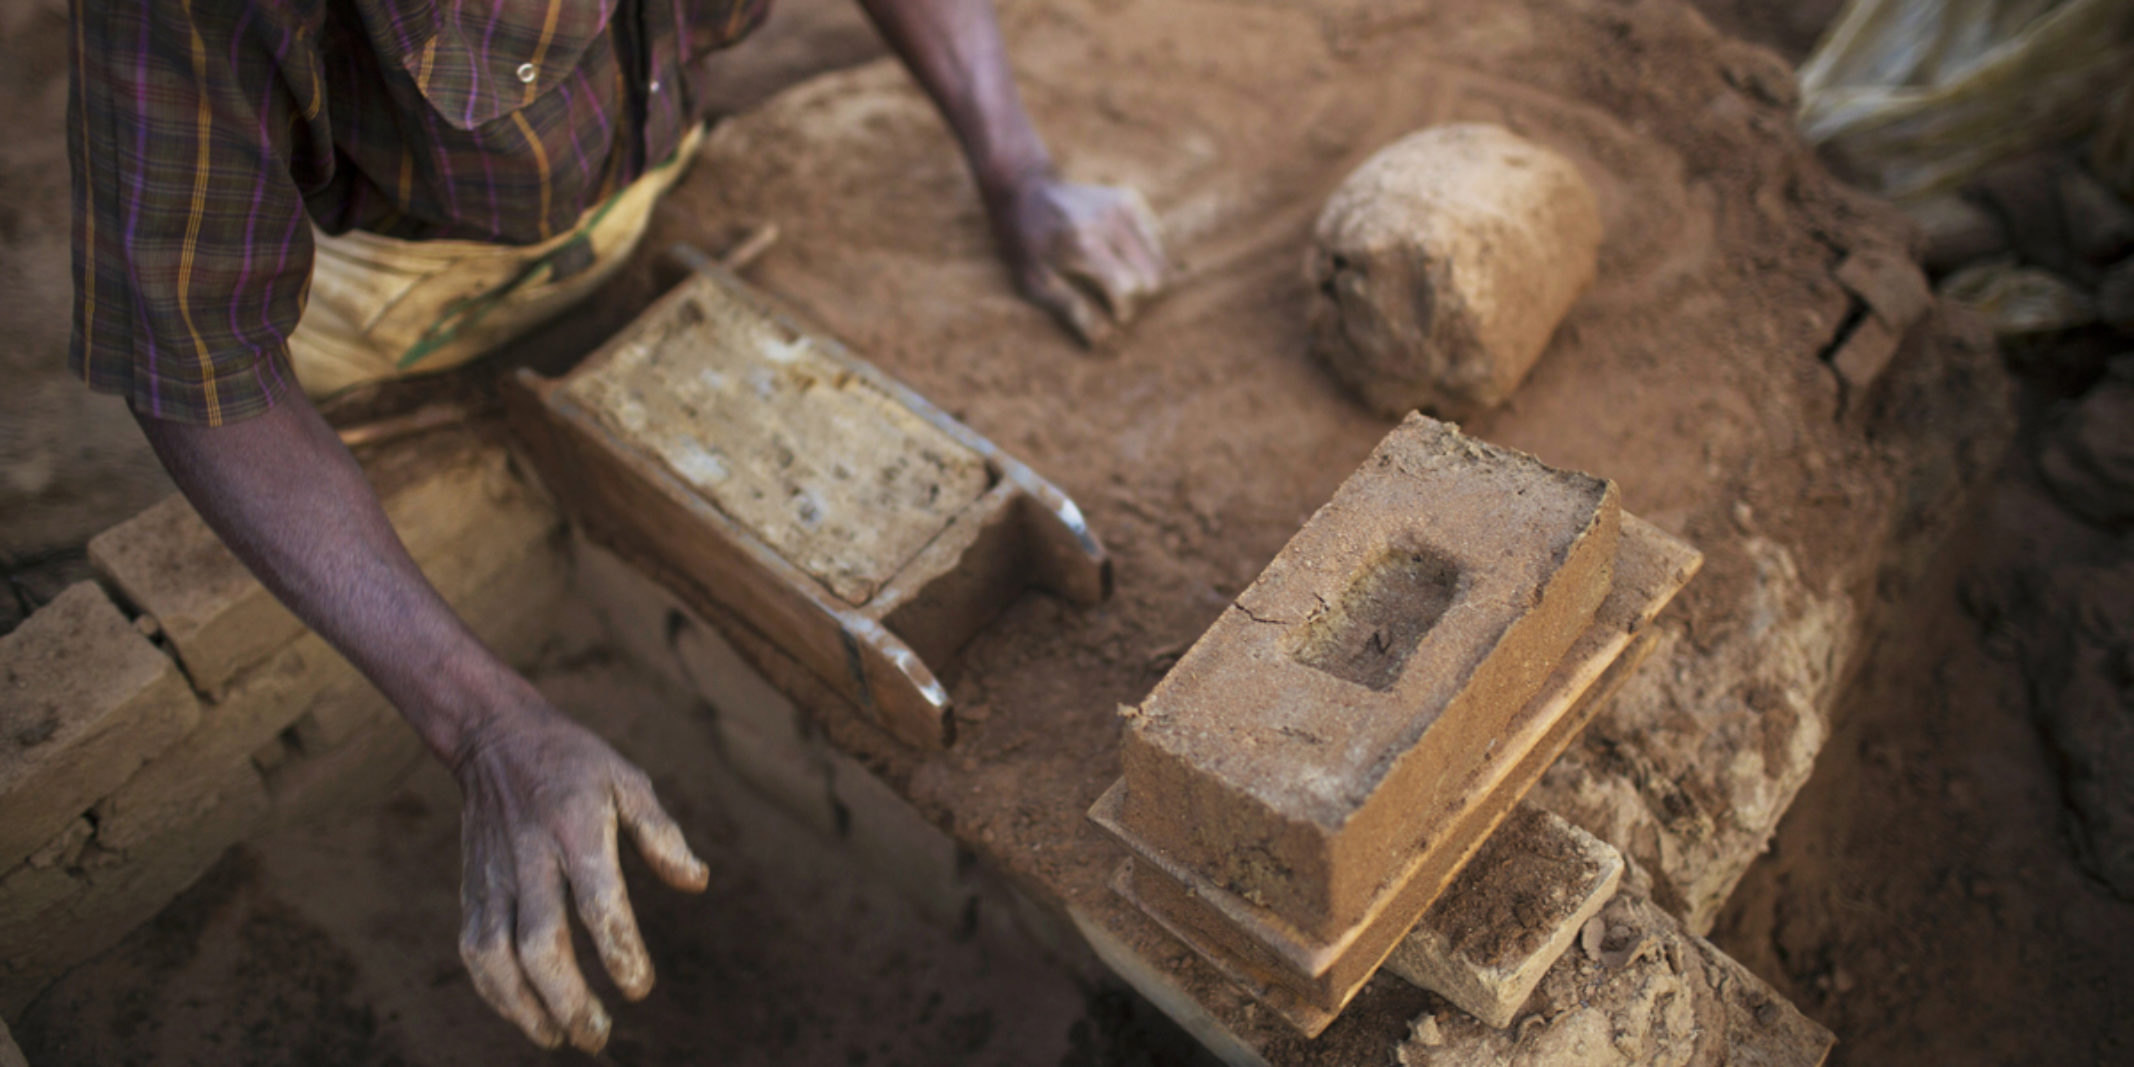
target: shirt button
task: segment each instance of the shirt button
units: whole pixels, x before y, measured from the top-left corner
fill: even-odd
[[[649,80],[648,87],[648,91],[653,94],[657,94],[661,88],[661,81],[656,78]]]
[[[516,71],[516,76],[521,82],[530,84],[535,81],[538,75],[537,67],[530,62],[520,64]]]

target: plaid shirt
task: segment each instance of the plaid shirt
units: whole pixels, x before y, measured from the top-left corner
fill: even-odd
[[[74,328],[69,363],[92,389],[127,396],[137,411],[158,418],[217,425],[267,411],[287,379],[285,344],[305,305],[313,253],[311,220],[331,234],[359,228],[398,237],[528,244],[568,229],[588,209],[672,153],[695,113],[690,62],[749,33],[767,13],[764,0],[70,0],[72,69],[68,117],[73,213]]]

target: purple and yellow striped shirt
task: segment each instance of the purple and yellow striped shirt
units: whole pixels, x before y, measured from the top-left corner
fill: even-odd
[[[521,245],[545,240],[673,151],[697,111],[689,74],[695,60],[748,34],[767,14],[766,0],[70,0],[73,63],[67,130],[73,182],[75,307],[70,366],[93,389],[122,395],[149,416],[219,426],[269,409],[288,379],[285,342],[305,307],[312,260],[312,221],[331,234],[358,228],[409,239],[449,238]]]

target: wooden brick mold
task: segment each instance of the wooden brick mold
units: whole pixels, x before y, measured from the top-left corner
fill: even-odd
[[[1621,514],[1612,482],[1547,468],[1531,457],[1463,437],[1453,427],[1414,415],[1396,429],[1128,718],[1122,749],[1124,776],[1090,813],[1134,854],[1119,880],[1122,893],[1309,1034],[1333,1018],[1633,665],[1632,638],[1692,575],[1701,557],[1651,525]]]
[[[1085,606],[1109,595],[1109,560],[1072,500],[1018,461],[823,334],[808,330],[695,250],[676,251],[696,272],[571,373],[552,381],[522,370],[510,395],[511,423],[550,488],[597,539],[687,578],[686,597],[709,597],[756,628],[906,743],[933,749],[953,741],[948,694],[932,671],[1031,583]]]

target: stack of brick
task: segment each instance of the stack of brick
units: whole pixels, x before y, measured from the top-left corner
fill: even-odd
[[[226,848],[268,828],[381,795],[421,754],[420,744],[388,704],[348,663],[298,621],[233,557],[182,498],[173,497],[92,540],[89,554],[102,582],[75,585],[0,641],[0,1015],[13,1016],[58,973],[115,943],[197,878]],[[371,458],[366,467],[396,528],[426,575],[484,639],[510,660],[525,661],[546,639],[568,577],[555,512],[517,476],[503,447],[460,432],[411,441]]]
[[[1138,707],[1126,709],[1122,778],[1090,813],[1132,853],[1116,884],[1123,894],[1306,1035],[1317,1035],[1346,1005],[1589,716],[1598,698],[1636,664],[1630,638],[1696,569],[1696,553],[1621,512],[1614,484],[1464,437],[1454,428],[1416,414],[1397,427]]]

